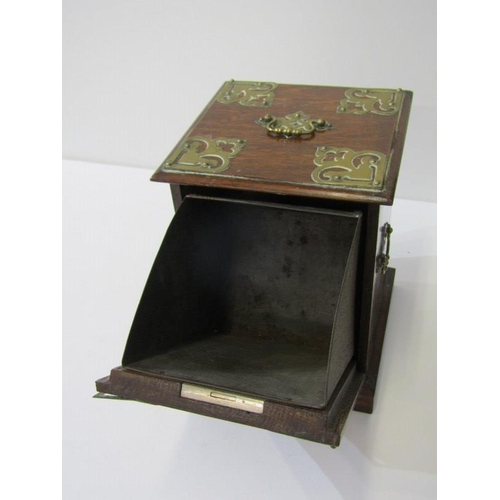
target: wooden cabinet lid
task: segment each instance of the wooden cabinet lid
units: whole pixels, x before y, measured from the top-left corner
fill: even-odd
[[[392,204],[400,165],[413,92],[399,89],[378,89],[295,85],[258,82],[229,81],[224,84],[198,118],[154,174],[151,180],[177,184],[213,187],[382,204]]]

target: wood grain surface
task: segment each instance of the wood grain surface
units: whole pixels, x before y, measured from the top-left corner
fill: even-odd
[[[392,204],[401,160],[413,92],[403,90],[403,101],[399,113],[387,116],[370,113],[360,115],[338,113],[337,108],[348,89],[343,87],[298,86],[280,84],[276,90],[274,101],[270,107],[259,107],[243,106],[237,103],[223,104],[213,99],[176,146],[195,136],[218,138],[242,139],[246,141],[245,148],[232,160],[228,169],[220,173],[194,173],[180,170],[166,172],[159,168],[151,180],[176,184],[235,189],[381,204]],[[315,183],[311,178],[316,150],[320,145],[347,148],[357,151],[375,151],[385,154],[389,160],[384,186],[381,190],[351,189],[343,187]],[[301,110],[312,118],[322,118],[333,124],[333,129],[315,133],[313,137],[288,139],[271,135],[255,121],[269,113],[275,116],[284,116]]]
[[[263,413],[258,414],[181,397],[181,383],[164,377],[133,372],[121,367],[113,369],[109,376],[96,381],[96,388],[101,393],[115,395],[122,399],[135,400],[146,403],[170,407],[202,415],[260,428],[336,447],[340,444],[341,433],[353,405],[363,379],[364,375],[356,371],[355,364],[351,362],[328,405],[324,410],[319,410],[270,401],[265,401]]]

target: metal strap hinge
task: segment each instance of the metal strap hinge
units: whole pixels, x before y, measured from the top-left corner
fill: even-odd
[[[393,229],[389,223],[385,223],[382,229],[382,240],[381,245],[382,249],[380,253],[377,258],[377,272],[380,271],[384,274],[386,273],[389,265],[390,257],[390,239]],[[385,251],[383,250],[385,245]]]

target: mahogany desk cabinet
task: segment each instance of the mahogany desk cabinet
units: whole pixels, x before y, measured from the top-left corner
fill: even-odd
[[[115,397],[170,407],[244,424],[338,447],[343,426],[351,410],[371,413],[395,273],[389,265],[391,229],[384,208],[393,202],[413,93],[404,90],[302,86],[271,83],[228,81],[221,88],[152,177],[153,181],[170,183],[176,211],[154,263],[135,316],[120,367],[95,383],[101,397]]]

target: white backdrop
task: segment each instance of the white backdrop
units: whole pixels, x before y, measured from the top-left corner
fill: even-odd
[[[435,1],[426,0],[262,1],[65,0],[63,22],[63,156],[73,160],[63,162],[64,184],[64,486],[66,499],[190,499],[276,498],[323,500],[402,500],[435,498],[436,458],[435,344],[436,292],[435,204],[436,196]],[[398,271],[387,336],[374,415],[353,414],[349,419],[341,446],[338,450],[292,438],[164,408],[135,403],[93,400],[93,380],[107,374],[120,360],[132,318],[152,262],[172,213],[168,186],[148,182],[151,170],[159,165],[224,80],[233,79],[307,84],[405,88],[415,92],[392,224],[397,228],[391,245],[392,263]]]
[[[203,0],[64,0],[63,12],[63,157],[153,169],[159,165],[223,82],[230,79],[305,84],[402,88],[414,91],[414,100],[397,194],[401,198],[436,202],[436,8],[434,0],[285,0],[262,1],[220,0],[213,2]]]
[[[143,169],[65,161],[63,166],[64,194],[63,378],[64,398],[64,499],[69,500],[124,500],[140,498],[151,500],[246,500],[251,498],[301,500],[429,500],[435,498],[436,476],[436,204],[396,199],[392,212],[391,264],[397,271],[373,415],[353,413],[348,420],[340,447],[334,450],[327,446],[171,409],[130,402],[92,399],[95,380],[109,374],[111,368],[119,365],[133,317],[151,266],[173,212],[168,185],[149,182],[149,172]]]

